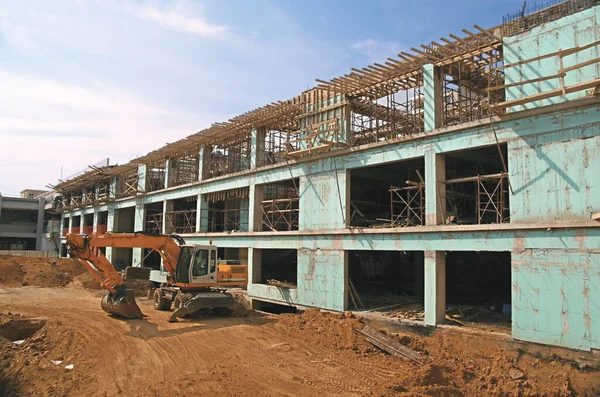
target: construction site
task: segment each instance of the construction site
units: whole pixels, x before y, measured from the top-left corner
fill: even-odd
[[[261,395],[452,396],[465,395],[600,396],[600,3],[596,0],[564,0],[506,15],[496,27],[472,26],[388,58],[329,80],[317,79],[315,86],[290,98],[262,106],[117,166],[104,161],[50,187],[56,193],[49,210],[60,225],[59,258],[42,260],[36,269],[17,256],[0,259],[0,332],[4,368],[0,370],[0,396],[5,395]]]

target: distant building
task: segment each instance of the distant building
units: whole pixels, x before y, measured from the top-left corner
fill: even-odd
[[[18,197],[8,197],[0,195],[0,250],[42,250],[42,238],[44,218],[44,212],[45,200],[42,198],[38,199]]]
[[[26,189],[20,192],[20,197],[23,198],[27,198],[32,199],[37,197],[45,193],[47,191],[30,189]]]
[[[52,251],[57,250],[60,245],[59,241],[61,217],[53,211],[53,204],[57,193],[30,189],[26,189],[20,192],[20,197],[9,197],[0,195],[0,250],[33,250]]]

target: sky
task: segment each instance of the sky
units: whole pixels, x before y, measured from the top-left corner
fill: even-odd
[[[452,33],[462,36],[461,29],[477,24],[484,27],[500,25],[503,15],[521,10],[522,0],[225,0],[203,1],[183,0],[143,1],[95,0],[0,0],[0,195],[16,195],[25,188],[41,189],[108,157],[112,164],[121,164],[208,127],[274,101],[287,99],[316,84],[315,79],[327,80],[348,73],[351,67],[363,67]]]

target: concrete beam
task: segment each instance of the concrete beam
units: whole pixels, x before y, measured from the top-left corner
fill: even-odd
[[[443,323],[445,318],[446,300],[446,260],[444,251],[425,251],[424,258],[425,280],[425,294],[424,298],[425,314],[424,324],[434,326]]]

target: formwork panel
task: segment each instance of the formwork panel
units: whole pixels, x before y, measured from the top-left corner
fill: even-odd
[[[600,254],[574,250],[534,249],[513,253],[512,274],[512,301],[513,337],[518,339],[585,350],[600,347],[600,325],[596,322],[600,315],[600,290],[598,286],[600,270]]]

